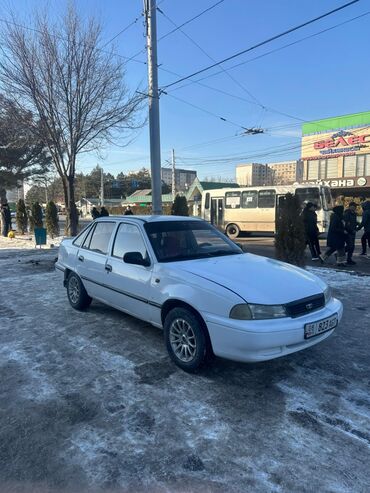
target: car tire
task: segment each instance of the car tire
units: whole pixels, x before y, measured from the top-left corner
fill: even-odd
[[[185,371],[190,373],[196,371],[207,363],[211,361],[212,350],[202,323],[199,318],[191,311],[185,308],[179,307],[173,309],[167,314],[164,324],[164,337],[167,350],[171,358],[176,365]]]
[[[68,277],[66,285],[67,291],[67,295],[71,306],[75,309],[81,311],[87,308],[91,303],[92,299],[87,293],[84,287],[80,278],[75,273],[71,272]]]
[[[226,233],[229,238],[231,239],[235,239],[239,236],[240,232],[240,231],[239,227],[235,224],[229,224],[226,229]]]

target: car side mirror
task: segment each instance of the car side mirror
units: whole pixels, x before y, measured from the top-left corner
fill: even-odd
[[[137,265],[141,265],[146,267],[150,265],[150,260],[146,258],[144,258],[140,252],[128,252],[124,254],[123,260],[125,263]]]

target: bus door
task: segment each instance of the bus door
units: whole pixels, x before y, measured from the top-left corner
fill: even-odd
[[[211,201],[211,224],[217,227],[223,227],[224,215],[224,202],[223,198],[212,198]]]
[[[276,224],[279,218],[280,218],[280,214],[281,208],[283,205],[286,199],[286,195],[284,194],[280,195],[276,195],[276,207],[275,218],[275,222]],[[275,230],[276,232],[276,228],[275,226]]]

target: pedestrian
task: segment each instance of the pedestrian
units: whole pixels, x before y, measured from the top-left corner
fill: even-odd
[[[315,204],[308,201],[303,211],[303,219],[305,230],[306,237],[306,241],[309,246],[310,252],[311,252],[312,260],[318,260],[321,253],[320,249],[319,240],[319,230],[317,224],[317,217]]]
[[[370,250],[370,201],[368,200],[362,204],[363,213],[362,216],[362,220],[360,224],[358,225],[357,229],[359,230],[363,228],[364,228],[364,232],[361,238],[362,250],[361,254],[359,255],[366,256],[367,251],[367,247],[366,242],[368,245]]]
[[[97,207],[93,207],[91,211],[91,215],[94,221],[96,219],[101,216],[99,212],[96,208]]]
[[[4,202],[1,206],[1,216],[2,236],[7,237],[9,232],[11,229],[11,214],[9,206],[7,202]]]
[[[330,222],[329,227],[327,238],[327,244],[328,248],[324,254],[325,255],[320,255],[320,259],[323,263],[335,252],[337,252],[337,266],[346,266],[345,257],[345,247],[346,231],[344,225],[343,212],[344,214],[344,206],[340,205],[333,208],[333,212],[330,218]]]
[[[125,211],[124,214],[125,215],[133,215],[133,214],[132,210],[130,206],[127,206]]]
[[[103,206],[102,206],[100,210],[100,217],[105,217],[109,216],[109,213],[107,209]]]
[[[345,230],[347,233],[345,240],[346,245],[345,249],[347,254],[347,265],[354,265],[357,263],[351,259],[355,248],[355,243],[357,227],[357,215],[356,211],[357,205],[355,202],[350,202],[348,207],[345,211],[343,216],[345,228]]]

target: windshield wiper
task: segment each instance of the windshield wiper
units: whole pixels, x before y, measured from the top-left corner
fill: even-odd
[[[211,257],[216,256],[234,255],[240,254],[240,252],[238,252],[230,250],[223,250],[219,249],[221,250],[210,251],[212,252],[207,252],[207,255]]]

